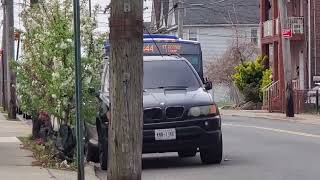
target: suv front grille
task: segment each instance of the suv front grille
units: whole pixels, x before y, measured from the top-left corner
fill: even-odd
[[[160,108],[152,108],[150,109],[145,109],[144,112],[144,122],[148,123],[157,122],[155,121],[160,121],[162,118],[162,109]]]
[[[184,112],[184,107],[168,107],[166,110],[166,115],[167,119],[177,119],[182,117]]]

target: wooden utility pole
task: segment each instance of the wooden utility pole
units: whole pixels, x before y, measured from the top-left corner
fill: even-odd
[[[2,89],[2,106],[4,111],[6,111],[8,109],[7,96],[7,65],[7,58],[6,41],[6,24],[7,26],[6,19],[6,11],[5,0],[2,0],[3,10],[3,26],[2,43],[2,47],[3,51],[2,56],[2,68],[1,77],[2,85],[1,83]]]
[[[182,0],[178,0],[177,8],[178,12],[178,36],[179,38],[183,38],[183,25],[184,13],[183,2]]]
[[[111,6],[110,29],[110,45],[111,49],[110,70],[111,115],[111,120],[109,124],[108,153],[108,180],[141,180],[142,139],[143,117],[143,0],[111,0]]]
[[[14,61],[14,44],[15,40],[14,35],[14,11],[13,0],[7,0],[5,1],[6,11],[6,40],[7,60],[7,71],[8,81],[7,86],[9,94],[8,92],[9,98],[8,96],[9,103],[9,107],[8,111],[9,119],[16,119],[16,109],[17,111],[16,102],[16,74],[10,66],[10,61]]]
[[[311,89],[312,89],[312,70],[311,72],[312,64],[312,35],[311,28],[312,30],[311,17],[311,8],[312,8],[311,4],[311,0],[308,0],[307,4],[308,8],[307,16],[308,18],[308,22],[306,26],[307,28],[308,35],[308,39],[307,44],[308,42],[307,48],[308,46],[308,88]]]
[[[292,73],[291,58],[290,39],[286,38],[282,35],[282,46],[283,62],[284,66],[285,84],[285,102],[286,116],[289,117],[294,117],[294,109],[292,81]],[[281,29],[283,30],[288,27],[288,23],[287,10],[286,0],[278,0],[279,9],[280,15],[280,21]]]

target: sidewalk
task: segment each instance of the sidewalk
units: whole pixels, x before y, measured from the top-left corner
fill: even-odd
[[[299,122],[303,123],[320,125],[320,115],[300,114],[295,114],[295,117],[293,118],[289,118],[285,116],[287,115],[280,113],[269,113],[268,111],[260,110],[220,110],[221,114],[224,116],[233,116],[244,117],[257,118],[261,118],[275,120],[282,120],[286,121]]]
[[[0,179],[9,180],[23,180],[21,179],[30,180],[28,179],[37,180],[49,180],[53,179],[62,180],[73,180],[78,178],[76,172],[64,171],[48,169],[43,168],[30,165],[35,161],[31,152],[23,149],[21,149],[21,142],[16,137],[27,136],[31,133],[31,126],[23,122],[19,121],[10,121],[6,120],[4,116],[0,112]],[[94,180],[99,178],[95,177],[94,169],[89,166],[85,169],[86,179]]]

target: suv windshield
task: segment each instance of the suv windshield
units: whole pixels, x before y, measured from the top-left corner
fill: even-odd
[[[160,61],[144,61],[144,89],[168,88],[181,88],[196,89],[200,87],[200,83],[195,74],[189,65],[184,61],[158,60]]]

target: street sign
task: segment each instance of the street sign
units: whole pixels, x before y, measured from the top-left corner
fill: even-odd
[[[282,36],[285,38],[291,38],[292,36],[292,29],[283,29],[282,32]]]

